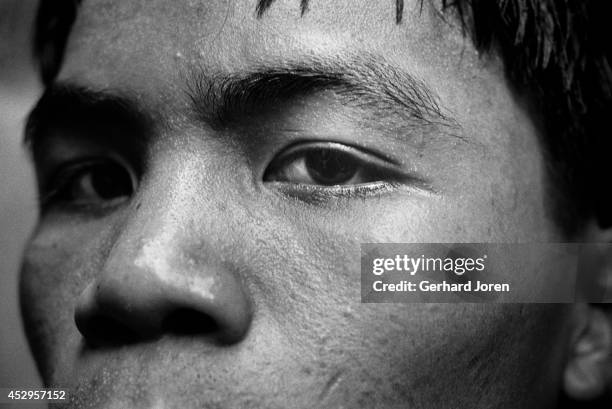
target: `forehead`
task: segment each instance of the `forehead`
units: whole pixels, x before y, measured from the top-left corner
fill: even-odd
[[[111,72],[117,81],[117,73],[130,78],[129,83],[146,75],[171,83],[173,75],[180,76],[185,67],[194,66],[215,71],[230,71],[244,69],[264,61],[283,59],[298,59],[305,54],[339,54],[365,52],[383,54],[386,59],[407,65],[414,74],[431,72],[432,66],[448,70],[454,69],[452,63],[454,55],[463,62],[476,61],[476,55],[470,43],[463,37],[460,29],[448,19],[444,22],[439,8],[429,1],[406,0],[401,24],[396,23],[395,1],[379,2],[350,0],[311,1],[307,11],[302,15],[299,0],[277,0],[259,19],[256,12],[257,2],[253,0],[243,1],[228,0],[210,1],[197,0],[153,1],[85,0],[70,38],[63,74],[68,77],[84,75],[107,83]]]

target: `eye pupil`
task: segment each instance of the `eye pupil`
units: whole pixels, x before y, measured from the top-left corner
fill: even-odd
[[[311,177],[317,184],[326,185],[336,185],[345,183],[353,178],[359,170],[359,164],[354,158],[340,151],[336,151],[328,149],[313,149],[305,155],[305,165]]]
[[[122,168],[116,165],[100,165],[91,170],[91,186],[96,193],[101,199],[108,200],[131,195],[132,191],[132,183],[129,174]]]
[[[129,197],[132,195],[134,188],[131,176],[128,170],[124,167],[118,164],[110,162],[104,163],[90,164],[72,180],[67,189],[64,198],[67,202],[82,204],[99,204]]]

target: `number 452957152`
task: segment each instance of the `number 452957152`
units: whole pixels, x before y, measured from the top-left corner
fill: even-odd
[[[9,389],[5,395],[8,400],[44,400],[49,401],[66,400],[66,391],[59,389],[40,389],[36,390],[26,389],[21,390]]]

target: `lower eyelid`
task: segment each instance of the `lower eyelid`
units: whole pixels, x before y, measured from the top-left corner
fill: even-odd
[[[406,177],[399,181],[380,181],[354,185],[340,186],[324,186],[282,182],[267,182],[266,185],[270,188],[286,196],[313,204],[321,204],[334,201],[360,199],[364,200],[372,198],[381,198],[390,195],[400,193],[415,195],[426,197],[438,196],[439,192],[434,189],[428,181],[412,177]]]
[[[366,199],[372,197],[380,197],[397,191],[400,187],[400,183],[390,182],[381,182],[383,181],[364,184],[348,186],[323,186],[293,183],[279,182],[271,182],[266,184],[271,188],[276,190],[282,194],[290,197],[314,204],[336,200],[359,199]]]

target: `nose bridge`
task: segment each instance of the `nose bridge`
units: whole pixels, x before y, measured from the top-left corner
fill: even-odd
[[[140,188],[136,199],[137,204],[127,221],[116,249],[118,256],[131,258],[135,267],[148,272],[163,282],[177,277],[176,265],[182,263],[187,267],[203,262],[210,263],[214,260],[204,253],[205,246],[200,245],[218,234],[224,229],[219,224],[219,218],[214,209],[216,198],[211,193],[210,178],[205,175],[207,171],[199,158],[191,159],[187,155],[175,154],[162,157],[155,160],[158,164]],[[195,244],[199,243],[199,251],[193,252]]]
[[[112,331],[124,333],[120,340],[128,338],[133,340],[154,338],[168,333],[199,334],[224,343],[235,343],[244,337],[250,325],[252,312],[249,298],[236,271],[230,263],[224,263],[212,246],[212,239],[207,237],[211,224],[201,217],[202,201],[193,197],[195,188],[177,183],[153,199],[147,200],[147,195],[155,195],[155,191],[143,192],[140,198],[142,205],[136,206],[115,242],[102,270],[81,295],[75,314],[77,325],[86,339],[99,340],[101,335],[98,326],[111,326]]]

